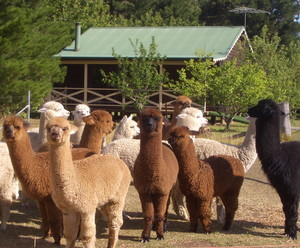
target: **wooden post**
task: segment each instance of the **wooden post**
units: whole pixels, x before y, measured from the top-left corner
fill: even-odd
[[[283,133],[283,138],[289,140],[291,136],[291,131],[290,114],[289,103],[287,102],[281,102],[283,103],[278,103],[279,109],[285,114],[281,115],[280,116],[280,128],[282,135]]]
[[[88,80],[88,65],[86,62],[84,65],[84,96],[83,103],[86,104],[87,102],[87,96]]]

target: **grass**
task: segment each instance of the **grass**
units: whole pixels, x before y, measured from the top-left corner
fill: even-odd
[[[227,232],[222,231],[222,225],[216,221],[215,206],[213,203],[212,211],[213,233],[208,235],[203,233],[201,227],[198,229],[198,233],[187,233],[189,226],[188,222],[177,219],[173,210],[172,206],[170,206],[168,228],[164,241],[155,241],[155,232],[152,232],[151,241],[147,244],[141,244],[140,240],[143,224],[140,203],[137,192],[131,184],[127,197],[125,211],[133,218],[125,220],[120,232],[119,239],[117,247],[134,248],[142,247],[149,248],[173,248],[196,247],[245,247],[249,246],[262,247],[300,247],[300,240],[292,241],[286,238],[283,234],[284,218],[280,201],[278,196],[274,189],[271,187],[262,171],[259,161],[256,161],[252,168],[248,171],[239,198],[239,207],[231,229]],[[42,233],[40,229],[41,221],[38,210],[32,201],[30,207],[23,207],[19,200],[13,202],[10,220],[6,231],[0,231],[0,248],[30,248],[34,247],[43,248],[53,247],[52,239],[46,240],[39,239]],[[232,139],[233,135],[246,131],[246,125],[242,124],[234,123],[230,132],[223,132],[225,126],[216,126],[212,127],[212,134],[208,137],[217,139],[231,143],[240,144],[243,138],[236,139]],[[98,213],[96,217],[97,229],[97,235],[96,247],[107,247],[107,231],[106,224]],[[293,132],[292,140],[300,140],[300,131]],[[78,242],[75,247],[83,247],[82,243]],[[300,121],[297,122],[291,126],[300,126]],[[62,239],[62,245],[57,247],[64,247],[64,239]]]

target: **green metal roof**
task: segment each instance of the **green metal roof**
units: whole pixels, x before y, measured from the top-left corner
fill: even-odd
[[[231,50],[240,37],[243,32],[245,32],[244,27],[240,26],[202,26],[188,27],[117,27],[91,28],[79,36],[80,51],[75,51],[75,41],[69,46],[64,49],[54,56],[63,59],[115,59],[112,55],[112,47],[118,55],[125,57],[134,57],[134,51],[129,39],[135,42],[137,38],[139,42],[142,42],[146,49],[148,49],[153,36],[157,45],[157,52],[169,59],[182,60],[186,59],[197,58],[196,51],[203,51],[207,54],[212,52],[214,61],[226,59]]]

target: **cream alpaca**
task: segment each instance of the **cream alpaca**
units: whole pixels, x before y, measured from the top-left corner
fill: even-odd
[[[96,207],[100,209],[108,222],[109,234],[108,247],[115,247],[118,239],[119,230],[123,223],[122,214],[126,196],[131,179],[130,171],[124,162],[117,158],[107,155],[94,155],[88,158],[76,161],[72,160],[70,144],[70,124],[65,118],[54,118],[47,123],[48,141],[51,165],[50,170],[51,178],[52,196],[56,204],[64,213],[63,219],[64,223],[64,230],[66,241],[66,247],[71,248],[75,247],[75,242],[79,232],[79,237],[86,248],[91,248],[95,247],[95,235],[96,233],[95,220]]]
[[[85,123],[82,118],[87,116],[90,115],[90,107],[85,104],[79,104],[77,105],[76,105],[75,109],[72,113],[74,117],[74,124],[77,128],[76,132],[73,134],[71,134],[71,138],[70,139],[73,144],[79,144],[81,139],[82,134],[85,126]]]

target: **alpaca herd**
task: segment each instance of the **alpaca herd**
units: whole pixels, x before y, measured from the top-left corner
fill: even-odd
[[[139,196],[143,219],[141,242],[146,244],[151,238],[151,230],[155,231],[157,240],[163,240],[167,231],[168,209],[171,201],[178,218],[189,221],[189,232],[197,232],[199,220],[204,233],[212,233],[211,208],[213,197],[217,199],[217,219],[223,222],[223,230],[228,231],[232,225],[239,203],[239,194],[246,174],[258,156],[264,172],[281,199],[285,216],[284,232],[290,239],[297,239],[297,226],[300,189],[300,142],[280,142],[279,118],[281,113],[273,100],[264,99],[248,110],[250,122],[243,142],[239,147],[195,136],[208,122],[202,111],[192,106],[192,100],[185,96],[179,96],[174,102],[174,109],[171,121],[167,121],[157,108],[146,108],[137,115],[137,122],[133,120],[133,116],[124,116],[116,126],[111,114],[104,110],[91,110],[86,104],[78,104],[73,112],[75,132],[71,122],[67,120],[70,112],[64,109],[60,103],[51,101],[44,104],[40,111],[40,126],[38,131],[30,130],[27,122],[20,117],[11,115],[4,118],[2,132],[5,143],[0,146],[0,183],[1,230],[5,230],[9,219],[11,203],[19,196],[19,183],[22,191],[30,198],[36,201],[41,215],[43,238],[53,237],[55,245],[61,244],[61,238],[65,239],[67,248],[74,248],[76,241],[80,240],[85,248],[94,248],[96,240],[96,210],[99,210],[107,222],[108,230],[108,247],[112,248],[116,247],[123,221],[123,213],[129,187],[132,183]],[[113,133],[112,140],[106,144],[106,136]]]

